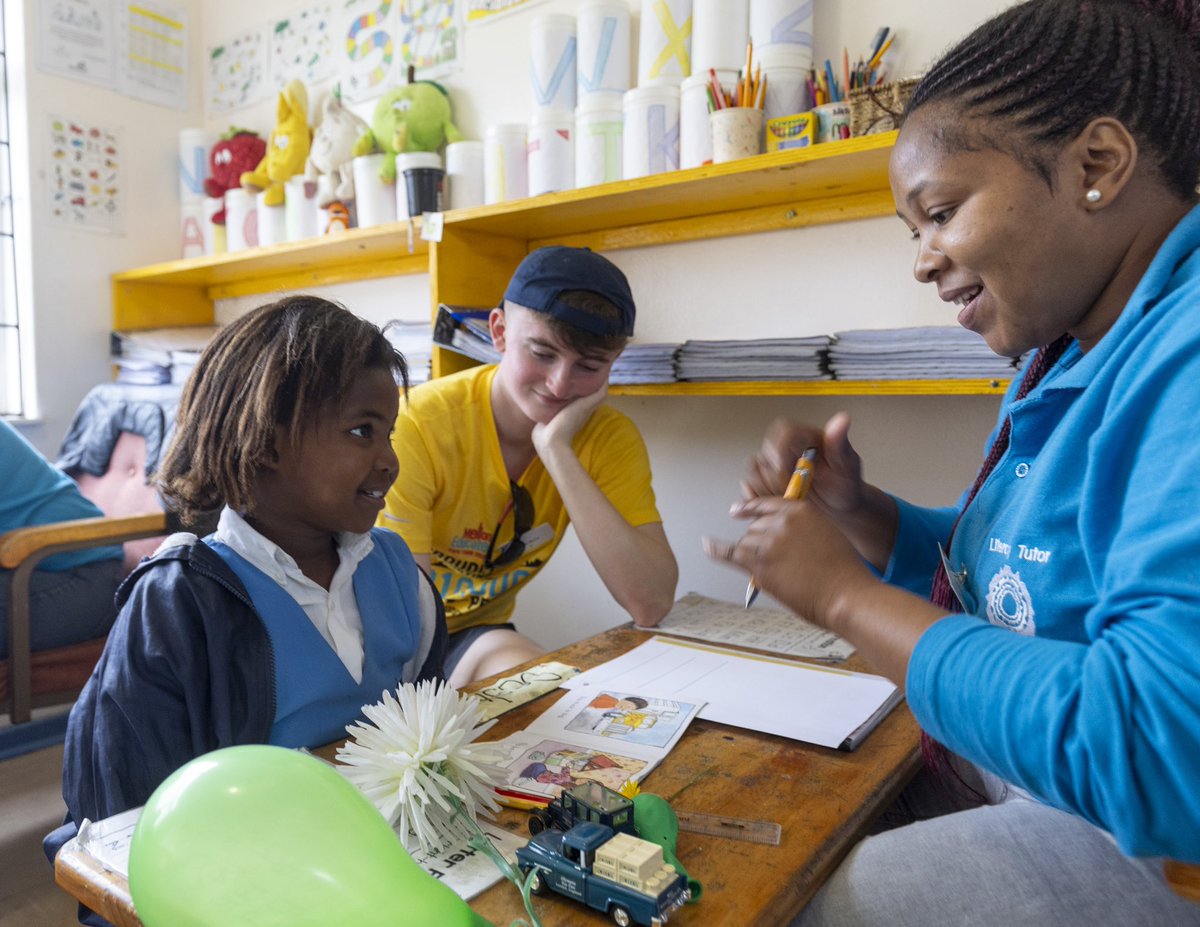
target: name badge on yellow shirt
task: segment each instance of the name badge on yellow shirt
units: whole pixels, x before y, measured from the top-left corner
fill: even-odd
[[[554,537],[554,529],[549,523],[543,523],[532,528],[521,536],[521,540],[524,545],[524,553],[529,553],[550,542]]]

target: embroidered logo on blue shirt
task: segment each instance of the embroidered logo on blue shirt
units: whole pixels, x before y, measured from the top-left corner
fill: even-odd
[[[989,621],[996,625],[1007,628],[1023,635],[1030,636],[1035,634],[1034,610],[1028,589],[1018,573],[1014,572],[1008,565],[1004,565],[993,577],[989,583],[987,596],[986,613]]]

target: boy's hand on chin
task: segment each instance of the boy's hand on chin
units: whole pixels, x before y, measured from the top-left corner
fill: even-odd
[[[590,418],[595,409],[607,399],[607,382],[595,392],[572,401],[562,409],[546,424],[539,423],[534,426],[532,438],[536,450],[540,457],[556,446],[564,446],[569,448],[575,436]]]

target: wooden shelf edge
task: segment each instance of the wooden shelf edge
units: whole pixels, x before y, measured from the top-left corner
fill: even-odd
[[[1008,388],[1009,380],[985,379],[939,379],[935,380],[880,380],[858,381],[843,380],[791,381],[679,382],[660,384],[626,384],[610,386],[609,395],[638,396],[932,396],[957,395],[1002,395]]]
[[[420,220],[414,220],[413,251],[408,251],[408,222],[395,222],[369,228],[351,229],[342,233],[246,249],[241,251],[161,262],[112,274],[113,283],[179,283],[183,284],[224,283],[243,280],[260,273],[316,270],[323,267],[365,262],[383,253],[399,258],[429,254],[429,243],[420,238]]]
[[[888,152],[894,145],[898,132],[893,131],[798,149],[788,149],[733,161],[659,173],[638,178],[622,180],[525,198],[446,212],[444,216],[446,225],[487,226],[506,216],[548,208],[561,209],[586,201],[599,200],[609,202],[622,195],[634,197],[674,187],[682,187],[719,178],[787,171],[800,167],[827,161],[842,161],[857,156]]]

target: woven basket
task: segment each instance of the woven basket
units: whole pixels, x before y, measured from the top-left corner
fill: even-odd
[[[855,137],[889,131],[897,127],[896,117],[903,112],[921,78],[908,78],[874,87],[853,89],[849,94],[851,136]]]

